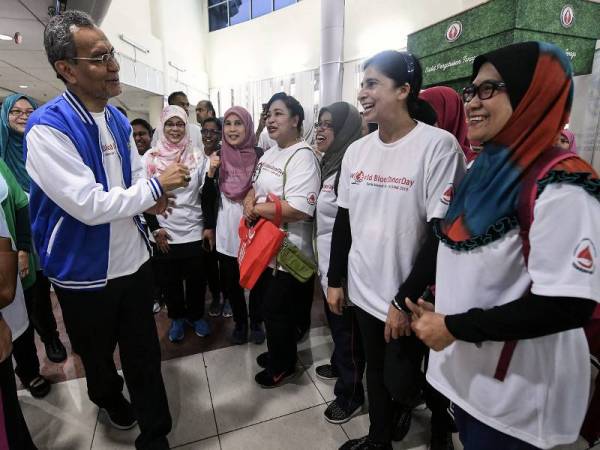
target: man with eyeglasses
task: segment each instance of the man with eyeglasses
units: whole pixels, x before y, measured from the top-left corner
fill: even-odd
[[[160,176],[147,179],[127,119],[108,103],[109,98],[120,95],[119,68],[111,43],[87,14],[77,11],[67,11],[50,19],[44,31],[44,44],[49,62],[66,87],[66,91],[37,110],[30,116],[26,131],[26,168],[32,179],[30,205],[33,235],[43,270],[52,282],[63,312],[64,323],[74,349],[84,364],[89,398],[106,412],[110,422],[115,428],[128,429],[139,423],[140,433],[135,442],[136,448],[169,449],[167,436],[172,426],[160,365],[160,350],[152,311],[152,286],[146,237],[139,221],[139,213],[167,213],[169,205],[169,191],[189,184],[189,170],[181,164],[172,164]],[[118,343],[121,363],[132,402],[128,402],[122,394],[123,380],[116,371],[112,355]]]

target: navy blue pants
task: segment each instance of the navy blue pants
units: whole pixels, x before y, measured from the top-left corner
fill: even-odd
[[[459,433],[459,437],[464,447],[464,450],[539,450],[539,448],[533,446],[521,440],[503,433],[479,421],[454,404],[453,407],[455,422]]]
[[[364,391],[362,380],[365,367],[365,360],[360,333],[354,312],[355,307],[345,307],[341,316],[331,312],[324,297],[325,311],[334,344],[334,350],[331,357],[331,364],[338,376],[334,390],[337,403],[347,411],[353,410],[364,402]]]

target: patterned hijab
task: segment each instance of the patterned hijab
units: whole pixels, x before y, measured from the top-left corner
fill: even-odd
[[[158,137],[155,148],[148,151],[148,173],[150,176],[159,175],[170,165],[174,163],[181,163],[185,165],[192,171],[196,166],[196,160],[189,132],[187,114],[181,107],[174,105],[168,105],[162,112],[160,118],[160,127],[156,130]],[[164,130],[165,123],[170,119],[175,117],[180,118],[185,124],[185,136],[176,144],[169,142],[165,135]]]
[[[248,111],[242,107],[238,106],[234,106],[227,110],[224,116],[224,122],[231,116],[236,116],[243,122],[245,129],[245,134],[243,142],[237,146],[231,146],[223,134],[220,157],[221,157],[221,165],[219,171],[219,187],[221,192],[229,199],[233,201],[241,201],[250,189],[252,185],[252,177],[257,161],[257,154],[254,148],[255,140],[255,133],[252,119]]]
[[[436,86],[431,88],[425,89],[418,96],[428,102],[436,112],[438,127],[447,131],[454,135],[463,151],[468,162],[474,159],[476,155],[471,148],[467,135],[467,126],[464,108],[462,100],[458,93],[449,87],[443,86]]]
[[[9,122],[9,112],[18,100],[23,99],[27,100],[31,105],[33,109],[37,109],[37,104],[30,98],[22,94],[13,94],[4,99],[0,113],[0,158],[3,159],[17,180],[19,184],[25,192],[29,192],[31,180],[25,168],[25,161],[23,153],[23,145],[24,135],[17,132],[10,127]]]
[[[513,109],[512,115],[502,130],[483,146],[483,150],[459,186],[446,216],[438,230],[444,243],[458,250],[465,250],[486,244],[500,237],[517,225],[517,206],[523,179],[540,154],[553,147],[558,134],[568,120],[573,96],[572,68],[568,57],[558,46],[544,42],[527,42],[508,46],[477,57],[474,62],[472,79],[476,76],[481,66],[487,62],[492,63],[504,80]],[[578,157],[567,159],[555,166],[552,170],[570,174],[587,185],[586,190],[598,190],[598,180],[593,168]]]

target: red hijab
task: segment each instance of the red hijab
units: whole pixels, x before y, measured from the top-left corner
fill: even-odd
[[[457,92],[450,88],[445,86],[437,86],[422,91],[419,96],[431,105],[435,111],[437,116],[437,126],[449,132],[455,136],[459,143],[465,155],[468,162],[475,158],[476,153],[472,151],[467,135],[467,129],[466,118],[463,105],[462,100]]]

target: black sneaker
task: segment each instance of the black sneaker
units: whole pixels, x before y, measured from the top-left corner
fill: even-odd
[[[66,350],[64,346],[57,335],[53,335],[52,337],[47,339],[44,343],[46,354],[48,358],[51,362],[58,363],[62,362],[66,360],[67,356]]]
[[[352,410],[348,411],[340,406],[336,399],[330,403],[324,413],[324,417],[329,423],[336,424],[342,424],[347,422],[353,417],[359,413],[362,405],[359,405]]]
[[[392,440],[396,442],[401,441],[405,438],[408,433],[410,429],[412,417],[412,408],[407,408],[405,407],[396,413],[396,424],[395,428],[393,432]]]
[[[121,397],[115,406],[108,408],[103,408],[107,414],[110,424],[115,428],[122,430],[127,430],[133,428],[137,423],[131,404],[122,396]]]
[[[236,324],[231,337],[231,343],[235,345],[241,345],[247,343],[248,339],[248,328],[246,324],[239,324],[241,325]]]
[[[334,380],[338,378],[338,375],[332,365],[328,364],[324,364],[324,365],[317,366],[315,370],[317,377],[323,380],[327,381]]]
[[[265,337],[265,332],[261,323],[251,323],[250,326],[250,339],[253,343],[257,345],[261,345],[265,340],[266,336]]]
[[[370,440],[368,436],[361,437],[363,438],[349,440],[340,447],[339,450],[392,450],[391,444],[387,444],[377,443]]]
[[[269,360],[269,353],[267,352],[263,352],[265,353],[261,353],[256,359],[257,364],[262,368],[266,368],[268,366]]]
[[[38,375],[26,386],[28,391],[31,393],[32,397],[37,398],[42,398],[46,396],[51,390],[51,386],[47,379],[40,375]]]
[[[294,369],[286,371],[276,374],[272,374],[266,369],[257,374],[255,377],[255,380],[261,387],[266,389],[278,387],[284,384],[291,379],[296,375],[296,370]]]
[[[432,450],[454,450],[454,447],[451,433],[447,432],[437,432],[432,430],[429,449]]]

